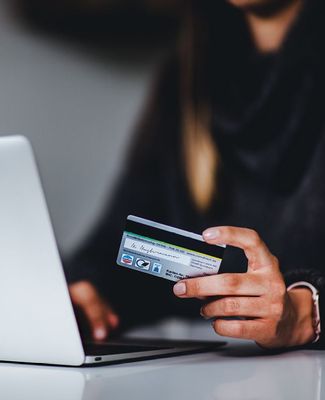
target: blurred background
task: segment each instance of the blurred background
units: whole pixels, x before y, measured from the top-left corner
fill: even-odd
[[[22,134],[30,139],[35,150],[56,234],[62,254],[69,255],[78,245],[99,217],[100,211],[110,197],[123,165],[126,150],[135,125],[140,115],[148,92],[158,66],[177,39],[179,6],[175,0],[0,0],[0,136]]]

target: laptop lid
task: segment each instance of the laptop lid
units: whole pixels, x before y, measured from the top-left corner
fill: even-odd
[[[85,356],[57,247],[46,203],[31,146],[26,138],[19,136],[0,137],[0,360],[34,363],[56,364],[76,366],[84,364]]]

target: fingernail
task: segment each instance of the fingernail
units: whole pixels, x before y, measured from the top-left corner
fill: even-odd
[[[112,328],[116,328],[119,324],[119,317],[115,314],[111,314],[109,317],[109,321],[112,327]]]
[[[204,315],[203,312],[203,307],[202,309],[201,307],[200,312],[201,317],[205,319],[206,320],[210,320],[211,318]]]
[[[180,282],[176,284],[173,289],[175,295],[182,295],[186,294],[186,284],[184,282]]]
[[[203,232],[203,235],[204,239],[211,240],[218,239],[216,238],[220,237],[221,233],[219,229],[215,229],[209,229]]]
[[[102,340],[106,338],[107,334],[106,329],[104,328],[96,328],[94,334],[95,338],[98,340]]]

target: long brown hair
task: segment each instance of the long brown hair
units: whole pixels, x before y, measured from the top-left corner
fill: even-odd
[[[185,171],[188,184],[193,200],[199,210],[204,211],[210,206],[216,191],[217,185],[217,172],[220,159],[215,142],[212,138],[211,131],[211,110],[209,98],[207,91],[208,84],[205,80],[207,63],[207,50],[206,52],[208,30],[205,25],[206,21],[198,5],[199,1],[189,2],[181,35],[180,46],[181,81],[182,121],[183,147],[183,153],[185,165]]]

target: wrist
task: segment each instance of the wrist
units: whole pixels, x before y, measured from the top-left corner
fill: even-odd
[[[307,288],[299,287],[289,290],[288,294],[293,311],[293,325],[292,334],[290,340],[290,346],[298,346],[310,343],[315,339],[315,330],[313,324],[313,305],[312,292]]]

